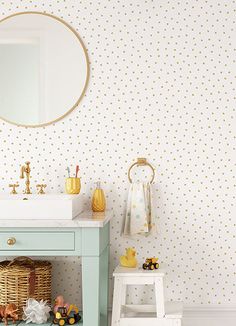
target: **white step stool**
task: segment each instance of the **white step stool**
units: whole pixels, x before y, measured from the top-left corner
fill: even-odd
[[[111,326],[181,326],[182,312],[182,302],[164,302],[164,288],[163,284],[164,272],[160,269],[151,271],[141,270],[143,269],[126,268],[118,266],[113,273],[115,279],[112,315],[112,322]],[[145,285],[150,284],[154,285],[155,290],[156,305],[126,305],[126,295],[127,285]]]

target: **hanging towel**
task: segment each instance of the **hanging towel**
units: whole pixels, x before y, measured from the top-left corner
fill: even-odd
[[[151,233],[156,231],[156,226],[155,219],[152,206],[152,194],[151,187],[150,183],[142,182],[131,183],[128,195],[127,208],[125,220],[124,227],[123,235],[127,236],[131,236],[139,234],[145,235],[149,235]]]

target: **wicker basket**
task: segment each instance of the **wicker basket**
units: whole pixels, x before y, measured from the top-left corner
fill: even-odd
[[[9,303],[15,303],[19,311],[19,316],[21,320],[23,313],[23,307],[25,307],[27,299],[31,298],[35,298],[37,300],[46,300],[50,305],[51,301],[51,263],[46,261],[34,261],[29,258],[25,257],[19,257],[11,261],[6,261],[0,262],[0,305],[5,305]]]

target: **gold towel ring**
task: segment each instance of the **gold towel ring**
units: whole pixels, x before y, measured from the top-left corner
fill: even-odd
[[[150,182],[151,184],[154,180],[155,176],[155,171],[153,167],[150,163],[147,162],[146,158],[138,158],[136,162],[131,165],[128,171],[128,178],[131,184],[132,182],[132,180],[130,175],[131,171],[131,170],[135,165],[140,166],[149,166],[151,168],[152,172],[152,177]]]

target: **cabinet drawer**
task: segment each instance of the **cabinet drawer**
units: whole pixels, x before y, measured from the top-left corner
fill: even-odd
[[[75,251],[75,233],[71,231],[66,232],[0,232],[0,251]]]

